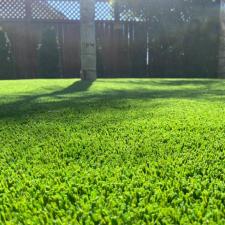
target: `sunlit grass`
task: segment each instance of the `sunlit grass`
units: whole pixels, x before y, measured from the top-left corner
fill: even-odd
[[[77,80],[42,80],[0,81],[0,224],[225,224],[225,203],[224,188],[225,176],[225,142],[224,138],[225,128],[225,83],[221,80],[129,79],[101,79],[94,82],[81,82]]]

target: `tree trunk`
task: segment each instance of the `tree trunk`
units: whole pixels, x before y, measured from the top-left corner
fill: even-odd
[[[93,0],[82,0],[80,1],[81,13],[81,25],[80,29],[81,37],[81,79],[84,80],[94,80],[97,78],[96,59],[96,45],[95,24],[95,1]]]

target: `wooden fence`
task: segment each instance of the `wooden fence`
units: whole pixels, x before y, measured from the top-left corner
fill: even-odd
[[[97,51],[97,65],[98,77],[142,77],[165,76],[175,77],[196,76],[214,76],[216,73],[216,62],[215,58],[218,50],[215,43],[218,41],[217,30],[213,30],[213,24],[207,32],[215,32],[215,37],[205,38],[203,34],[197,33],[198,37],[195,40],[190,34],[193,30],[188,31],[182,38],[178,37],[171,37],[163,32],[161,36],[152,32],[150,25],[142,20],[126,18],[115,20],[113,9],[108,2],[102,0],[96,3],[96,29]],[[2,0],[0,3],[0,24],[2,31],[6,33],[9,40],[13,61],[13,71],[5,77],[0,74],[0,78],[24,78],[51,77],[79,77],[80,71],[80,21],[79,2],[74,0]],[[55,29],[58,46],[58,70],[57,74],[40,74],[39,65],[38,53],[43,37],[44,31],[48,29]],[[46,53],[46,63],[52,59]],[[207,46],[210,46],[210,55],[206,53]],[[177,49],[178,38],[181,43],[179,49]],[[196,50],[196,42],[202,49]],[[180,33],[181,27],[178,27]],[[169,50],[173,47],[173,51]]]
[[[4,31],[6,31],[10,40],[14,64],[14,74],[11,75],[16,78],[33,78],[41,76],[38,72],[38,48],[41,43],[42,34],[44,30],[52,27],[56,30],[59,44],[59,72],[58,77],[70,77],[79,76],[80,70],[80,45],[79,24],[78,22],[70,23],[48,23],[32,22],[28,23],[20,22],[5,22],[1,24]],[[51,60],[46,55],[46,61]]]
[[[97,45],[97,59],[98,57],[97,69],[100,76],[127,77],[132,76],[146,76],[148,71],[146,58],[147,54],[147,28],[145,23],[129,22],[125,22],[116,24],[115,22],[102,22],[100,21],[96,23]]]

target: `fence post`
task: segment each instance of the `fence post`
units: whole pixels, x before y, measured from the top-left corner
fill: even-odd
[[[27,21],[30,21],[31,19],[31,15],[32,17],[31,12],[31,0],[26,0],[25,3],[25,16]]]
[[[224,8],[225,4],[225,0],[221,0],[220,5],[220,39],[218,57],[218,77],[221,78],[225,78],[225,10]]]
[[[31,8],[32,0],[25,0],[25,15],[26,33],[26,37],[27,45],[26,52],[28,61],[26,67],[27,67],[26,69],[27,77],[30,77],[35,78],[36,73],[35,72],[34,65],[35,65],[34,61],[34,57],[32,49],[32,24],[31,26],[32,18],[32,10]]]
[[[121,70],[120,66],[121,64],[120,52],[121,40],[120,36],[121,34],[121,29],[120,12],[120,7],[118,2],[116,1],[114,5],[114,19],[115,17],[114,25],[113,30],[114,28],[114,44],[113,48],[114,54],[113,63],[114,71],[113,71],[115,76],[116,75],[120,74]]]
[[[95,0],[81,0],[80,3],[81,16],[80,23],[81,46],[81,79],[84,80],[95,80],[97,77],[97,71],[96,67],[97,67],[96,45],[95,24]]]

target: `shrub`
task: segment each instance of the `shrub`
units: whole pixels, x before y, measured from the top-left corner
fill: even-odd
[[[56,30],[52,27],[51,28],[47,28],[43,33],[41,43],[38,52],[39,72],[39,77],[57,77],[59,73],[59,46],[57,38]]]
[[[13,78],[14,72],[13,63],[13,59],[11,50],[11,46],[7,33],[5,32],[1,29],[0,32],[0,79],[8,79]]]

